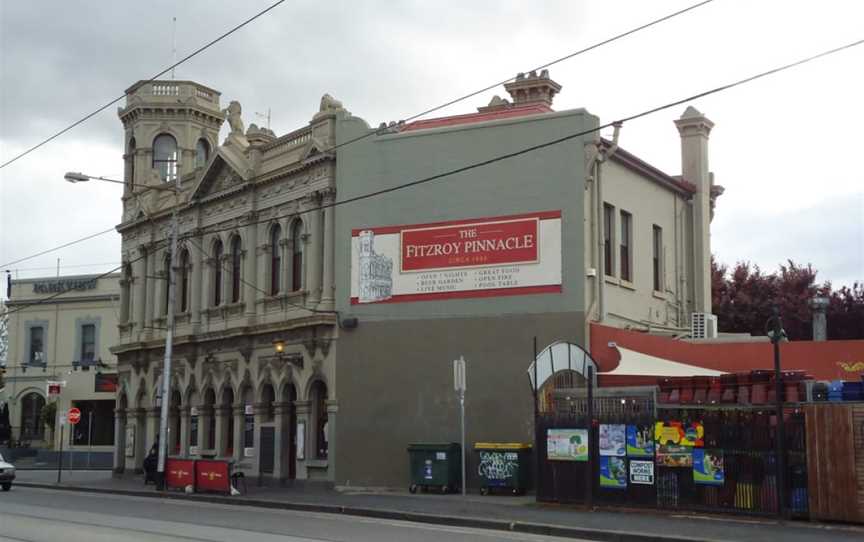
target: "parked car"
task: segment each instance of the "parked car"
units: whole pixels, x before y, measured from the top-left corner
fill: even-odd
[[[5,462],[4,458],[0,454],[0,485],[3,491],[8,491],[11,489],[12,483],[15,478],[15,468],[12,464]]]

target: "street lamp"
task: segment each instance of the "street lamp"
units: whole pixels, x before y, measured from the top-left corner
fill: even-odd
[[[170,400],[171,361],[173,352],[173,336],[175,316],[175,269],[177,262],[178,212],[179,205],[175,205],[172,210],[170,240],[170,258],[168,282],[168,307],[166,319],[166,332],[161,394],[157,394],[157,398],[161,396],[158,457],[157,470],[157,489],[164,489],[164,476],[167,453],[168,412]],[[90,180],[96,180],[120,184],[127,184],[122,181],[107,178],[87,175],[79,172],[67,172],[64,176],[65,180],[71,183],[86,182]],[[178,193],[181,189],[179,176],[175,174],[173,186],[167,183],[163,186],[157,185],[144,186],[139,193],[150,189],[159,190],[166,190]]]
[[[777,499],[778,515],[784,516],[786,504],[785,462],[785,434],[783,404],[783,392],[779,344],[786,339],[786,333],[782,326],[778,306],[773,306],[772,315],[766,323],[766,333],[769,337],[773,345],[774,355],[774,377],[775,383],[776,425],[775,442],[777,477]]]

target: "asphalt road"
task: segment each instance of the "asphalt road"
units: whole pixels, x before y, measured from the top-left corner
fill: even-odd
[[[240,509],[229,506],[185,501],[130,497],[15,487],[11,491],[0,493],[0,542],[167,542],[171,541],[254,542],[371,542],[388,541],[413,542],[470,541],[486,542],[509,541],[553,541],[574,540],[522,534],[356,517],[244,507]]]

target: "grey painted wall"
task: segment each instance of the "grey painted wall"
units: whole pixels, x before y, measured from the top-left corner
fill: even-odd
[[[532,441],[533,407],[526,371],[531,360],[532,340],[536,334],[540,349],[555,340],[565,339],[584,344],[583,138],[576,138],[561,144],[419,186],[341,206],[336,214],[336,306],[342,316],[356,316],[360,325],[355,329],[341,331],[336,376],[339,415],[335,483],[365,486],[406,486],[409,482],[407,447],[412,442],[459,441],[458,401],[453,390],[452,360],[463,354],[467,362],[467,441]],[[350,305],[351,230],[355,228],[415,224],[557,210],[562,212],[562,293],[362,305]],[[371,137],[340,149],[337,164],[337,202],[384,189],[595,127],[597,118],[578,110],[505,121]],[[337,143],[368,133],[368,127],[361,119],[349,118],[338,124]],[[476,487],[476,460],[472,449],[468,455],[469,484]]]

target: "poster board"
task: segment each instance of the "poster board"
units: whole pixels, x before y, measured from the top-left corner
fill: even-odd
[[[547,429],[547,460],[588,462],[589,445],[588,429]]]

